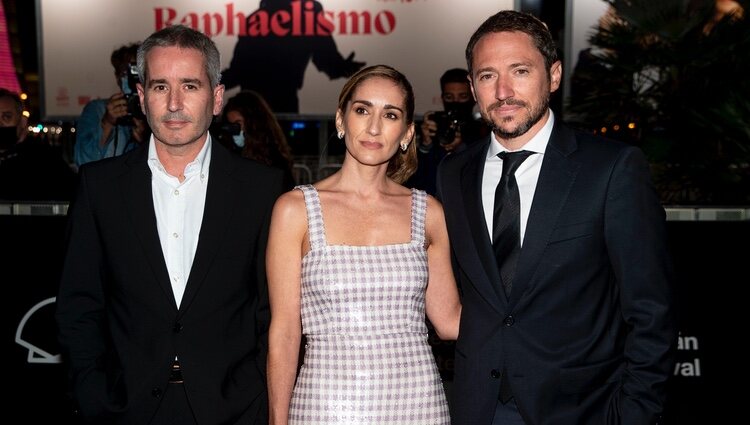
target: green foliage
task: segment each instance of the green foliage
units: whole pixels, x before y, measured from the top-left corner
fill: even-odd
[[[590,38],[592,49],[581,57],[572,78],[571,96],[567,110],[574,124],[600,133],[606,127],[606,136],[639,145],[652,160],[655,180],[665,203],[678,204],[750,204],[750,22],[747,18],[749,0],[739,1],[745,11],[744,18],[728,16],[710,25],[714,10],[714,0],[607,0],[615,13],[593,32]],[[629,123],[635,124],[633,130],[626,129]]]

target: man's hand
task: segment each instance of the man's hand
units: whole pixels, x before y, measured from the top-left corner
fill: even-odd
[[[116,126],[118,119],[127,115],[127,102],[123,93],[119,92],[110,97],[107,103],[105,113],[102,119],[102,125]]]
[[[351,52],[344,62],[342,69],[342,73],[344,77],[349,77],[355,73],[363,67],[366,63],[364,62],[354,61],[354,57],[355,53]]]
[[[443,149],[448,152],[450,152],[457,148],[462,142],[461,130],[461,126],[457,124],[456,128],[454,138],[452,142],[448,144],[442,145]]]

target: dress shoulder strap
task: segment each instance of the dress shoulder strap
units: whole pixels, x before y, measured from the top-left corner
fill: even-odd
[[[427,195],[425,191],[416,189],[412,189],[412,198],[411,233],[413,242],[423,246],[425,242],[425,226],[427,203]]]
[[[317,190],[311,184],[295,186],[295,189],[302,190],[304,197],[307,216],[309,240],[312,250],[324,247],[326,244],[325,232],[323,223],[322,212],[319,196]]]

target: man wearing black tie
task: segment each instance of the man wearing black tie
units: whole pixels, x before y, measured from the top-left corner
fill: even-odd
[[[453,418],[455,424],[655,424],[662,413],[666,381],[671,371],[677,334],[672,305],[671,268],[665,240],[665,214],[651,185],[647,161],[637,148],[571,130],[558,121],[548,106],[550,94],[559,88],[562,71],[550,33],[544,24],[533,16],[513,11],[501,11],[484,22],[470,39],[466,52],[472,90],[484,119],[494,131],[486,140],[444,160],[439,171],[438,194],[443,202],[454,256],[455,272],[462,289],[464,307],[456,349]]]

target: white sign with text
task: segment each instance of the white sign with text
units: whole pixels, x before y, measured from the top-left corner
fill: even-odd
[[[500,10],[513,8],[513,0],[474,0],[467,2],[448,0],[227,0],[220,1],[192,0],[112,0],[104,2],[96,0],[38,0],[43,111],[46,119],[74,119],[90,99],[109,97],[118,90],[110,61],[111,52],[122,45],[142,40],[155,31],[171,24],[185,24],[206,33],[216,42],[222,56],[222,69],[229,68],[236,50],[245,62],[228,82],[237,85],[228,88],[228,96],[242,88],[270,86],[298,99],[298,110],[276,111],[311,116],[329,116],[334,113],[338,93],[345,81],[346,66],[388,64],[403,72],[413,84],[417,100],[417,113],[440,108],[439,77],[445,70],[456,67],[465,68],[464,50],[471,33],[490,15]],[[286,63],[278,64],[278,57],[287,59]]]

